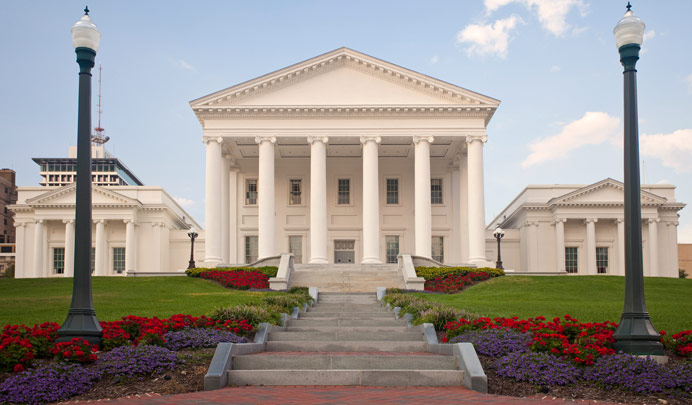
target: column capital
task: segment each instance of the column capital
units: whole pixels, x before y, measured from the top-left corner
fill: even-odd
[[[42,219],[38,219],[34,220],[34,223],[37,224],[43,224],[44,222],[44,220]]]
[[[540,225],[539,224],[538,221],[526,221],[523,225],[523,227],[536,226]]]
[[[485,135],[466,135],[466,137],[465,139],[467,144],[470,144],[474,142],[474,141],[478,141],[482,143],[488,142],[487,141],[487,136]]]
[[[598,222],[598,218],[585,218],[584,221],[585,224],[594,223]]]
[[[93,222],[95,224],[100,224],[98,223],[104,224],[105,222],[105,220],[103,219],[94,219]]]
[[[74,219],[64,219],[63,218],[62,223],[67,224],[69,224],[74,223]]]
[[[276,137],[274,136],[258,136],[256,137],[255,138],[255,143],[260,144],[264,142],[270,142],[273,144],[277,143],[276,142]]]
[[[434,141],[434,137],[432,136],[413,136],[413,138],[412,140],[414,144],[417,144],[422,141],[426,141],[430,144],[432,144]]]
[[[677,226],[675,227],[679,226],[679,221],[665,221],[665,224],[668,226]]]
[[[223,138],[221,137],[217,137],[203,136],[202,139],[202,143],[207,144],[211,142],[216,141],[218,144],[222,144],[223,142]]]
[[[658,218],[649,218],[647,221],[649,224],[656,223],[660,222],[660,219]]]
[[[312,144],[315,142],[322,142],[325,144],[327,144],[329,139],[327,136],[308,136],[307,139],[307,143]]]
[[[223,155],[222,153],[222,158],[230,162],[231,165],[235,163],[235,160],[232,154],[230,154],[224,153]]]
[[[361,136],[360,139],[360,143],[364,145],[365,144],[370,141],[372,141],[378,144],[381,143],[381,137],[377,136]]]
[[[555,218],[554,220],[554,224],[562,223],[566,223],[567,221],[567,219],[565,218]]]
[[[125,219],[122,221],[126,224],[130,224],[130,223],[134,225],[135,223],[136,225],[136,221],[133,219]]]
[[[624,223],[624,218],[618,218],[614,220],[614,223],[617,224]]]
[[[25,222],[15,222],[14,225],[16,228],[22,228],[26,226],[28,224]]]

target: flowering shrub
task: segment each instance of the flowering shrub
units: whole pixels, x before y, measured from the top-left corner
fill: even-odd
[[[19,403],[40,404],[64,400],[72,396],[81,394],[89,390],[95,381],[100,378],[100,373],[93,368],[87,368],[77,364],[53,363],[53,364],[11,376],[0,384],[0,403]]]
[[[469,331],[451,339],[449,343],[467,342],[472,343],[479,354],[496,358],[504,356],[510,353],[519,352],[521,353],[530,351],[529,347],[532,343],[532,339],[530,335],[510,329],[485,329],[481,330]]]
[[[568,361],[556,358],[546,353],[520,352],[514,352],[506,355],[495,361],[494,366],[498,375],[502,377],[510,377],[520,381],[524,381],[538,385],[568,385],[576,382],[581,374],[581,369],[572,364]]]
[[[228,288],[239,289],[243,290],[248,289],[262,289],[269,288],[269,276],[259,271],[230,271],[210,270],[199,274],[201,278],[213,280]]]
[[[433,278],[425,281],[425,290],[436,292],[453,293],[462,290],[464,287],[473,285],[476,282],[483,281],[492,277],[488,272],[471,272],[466,274],[458,273],[451,273]]]
[[[480,318],[474,321],[463,319],[448,323],[445,327],[446,331],[443,341],[447,341],[452,338],[470,330],[487,329],[512,329],[524,333],[531,333],[533,341],[530,347],[533,352],[547,352],[556,356],[571,360],[576,364],[591,365],[599,356],[614,354],[613,344],[614,342],[613,333],[618,325],[612,322],[592,323],[581,323],[569,315],[565,315],[564,322],[559,317],[547,322],[545,318],[541,316],[520,321],[517,317],[509,318]]]
[[[187,269],[186,273],[188,277],[193,277],[198,278],[202,273],[210,271],[239,271],[260,272],[270,277],[275,277],[278,271],[278,267],[274,266],[265,266],[261,267],[240,267],[216,268],[199,268]]]
[[[184,348],[195,348],[214,347],[221,342],[246,343],[247,339],[239,336],[227,330],[220,330],[196,328],[194,329],[186,329],[178,331],[170,331],[165,334],[166,347],[173,351],[177,351]]]
[[[414,268],[418,277],[423,277],[426,281],[452,274],[456,274],[465,275],[471,273],[485,273],[492,277],[504,276],[505,274],[503,270],[494,268],[482,268],[460,267],[428,267],[418,266]]]
[[[131,377],[137,375],[149,375],[158,374],[175,367],[177,363],[177,356],[175,352],[163,347],[144,345],[134,347],[130,346],[118,347],[101,355],[97,364],[97,368],[101,373],[111,375],[115,377]]]
[[[216,330],[223,330],[231,332],[236,335],[241,336],[249,336],[254,329],[252,325],[250,325],[246,319],[242,319],[238,320],[231,320],[219,321],[216,325]]]
[[[33,358],[43,358],[52,356],[50,351],[57,336],[58,324],[47,322],[39,325],[35,325],[31,328],[24,325],[7,325],[3,327],[2,334],[0,334],[0,372],[5,371],[9,371],[20,372],[31,365]]]
[[[78,337],[74,337],[71,341],[57,343],[51,351],[56,360],[65,362],[90,363],[96,361],[97,357],[93,352],[98,352],[98,346],[91,346],[88,341]]]
[[[665,331],[661,331],[662,341],[664,345],[675,353],[681,356],[686,357],[692,358],[692,330],[687,330],[671,335],[673,336],[668,336]]]

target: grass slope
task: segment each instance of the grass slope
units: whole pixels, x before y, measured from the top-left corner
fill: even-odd
[[[508,317],[517,316],[522,319],[542,315],[549,319],[567,314],[575,317],[584,322],[608,321],[619,322],[624,302],[624,277],[610,276],[580,276],[558,277],[505,276],[489,280],[471,287],[458,294],[417,294],[430,300],[491,317]],[[654,326],[659,330],[674,332],[692,329],[692,279],[645,278],[646,303]]]
[[[210,314],[217,306],[227,306],[255,301],[268,293],[231,290],[225,288],[211,281],[184,277],[139,277],[135,278],[107,277],[92,277],[92,284],[94,305],[98,319],[102,321],[112,321],[127,315],[167,317],[179,313],[195,315]],[[31,325],[48,321],[62,323],[65,319],[70,305],[72,290],[72,279],[8,279],[0,278],[0,326],[7,324],[23,324]]]

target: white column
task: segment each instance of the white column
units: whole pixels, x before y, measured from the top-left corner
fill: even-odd
[[[29,271],[25,267],[25,254],[26,248],[25,233],[25,229],[26,223],[20,222],[15,222],[15,246],[16,244],[15,253],[15,278],[25,278],[30,277]]]
[[[230,263],[229,259],[230,243],[229,245],[230,235],[229,216],[230,212],[229,209],[230,203],[229,184],[231,155],[224,155],[222,160],[221,183],[221,217],[220,215],[221,223],[221,254],[222,262],[226,264]]]
[[[255,140],[259,147],[258,205],[258,259],[275,256],[274,245],[275,236],[274,232],[275,206],[274,195],[275,191],[274,170],[274,145],[276,142],[276,137],[256,137]]]
[[[228,262],[232,264],[241,263],[237,254],[237,216],[238,194],[237,188],[238,186],[238,173],[239,169],[234,165],[230,168],[229,175],[229,218],[228,222],[229,226],[229,236],[228,240],[229,252],[229,257]]]
[[[679,261],[678,250],[677,227],[680,223],[677,221],[666,221],[667,228],[669,235],[668,239],[669,257],[669,264],[666,268],[659,272],[659,276],[668,277],[678,277],[678,267]]]
[[[657,218],[648,219],[649,252],[649,261],[648,276],[653,277],[659,277],[659,268],[658,251],[659,247],[658,240],[658,225],[659,219]]]
[[[323,264],[328,263],[327,252],[327,205],[326,198],[327,194],[326,173],[326,145],[328,141],[328,137],[308,137],[307,142],[311,145],[310,177],[310,255],[309,264]]]
[[[523,271],[534,272],[539,271],[538,246],[537,234],[538,222],[534,221],[528,221],[525,223],[526,231],[526,239],[527,269]]]
[[[555,220],[556,242],[556,270],[559,272],[566,272],[565,263],[565,237],[564,226],[566,219],[559,218]]]
[[[137,262],[136,257],[136,235],[135,224],[134,220],[125,220],[126,228],[126,236],[125,259],[125,274],[129,271],[135,271]]]
[[[209,138],[205,137],[202,141],[206,143],[205,198],[205,262],[219,263],[222,260],[221,255],[221,174],[223,168],[222,161],[222,145],[223,140],[221,137]]]
[[[469,262],[473,264],[484,265],[488,262],[485,253],[485,226],[484,193],[483,156],[483,143],[487,141],[487,136],[467,136],[466,139],[468,151],[468,201],[469,245]]]
[[[381,263],[379,255],[380,224],[379,223],[379,191],[378,182],[379,176],[378,165],[379,161],[378,152],[378,145],[381,141],[381,137],[361,137],[360,139],[363,149],[363,228],[362,251],[363,252],[362,263]]]
[[[585,247],[586,253],[587,275],[593,275],[598,274],[596,264],[596,245],[595,228],[595,224],[598,220],[594,218],[585,218],[586,230],[586,240]]]
[[[95,240],[95,266],[94,275],[99,276],[103,276],[107,275],[106,264],[105,260],[106,254],[105,221],[102,219],[98,220],[95,220],[96,225]]]
[[[43,220],[36,220],[34,227],[34,268],[33,277],[38,278],[43,276],[43,269],[44,265],[43,260],[44,256],[43,235]]]
[[[74,232],[74,219],[62,220],[65,225],[65,242],[64,277],[73,277],[74,275]]]
[[[433,136],[414,136],[413,138],[415,154],[414,153],[415,183],[414,189],[415,197],[414,204],[415,226],[415,255],[431,258],[431,245],[432,241],[431,228],[431,192],[430,169],[430,144],[435,141]]]
[[[469,211],[468,206],[468,160],[466,154],[460,154],[459,157],[459,201],[458,199],[460,220],[459,227],[459,233],[461,242],[460,249],[461,263],[467,263],[469,259],[469,228],[468,215]]]
[[[625,275],[625,232],[624,219],[619,217],[616,221],[617,227],[617,243],[618,265],[618,270],[616,274],[621,275]]]

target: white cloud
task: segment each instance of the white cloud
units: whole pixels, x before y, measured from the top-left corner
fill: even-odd
[[[550,72],[559,72],[561,69],[561,67],[557,65],[553,65],[552,67],[551,65]]]
[[[575,7],[579,9],[582,15],[586,15],[587,7],[583,0],[485,0],[484,5],[488,14],[502,7],[511,3],[518,3],[524,5],[530,12],[536,12],[538,18],[543,28],[547,30],[556,36],[561,36],[567,32],[571,27],[566,21],[566,17],[570,10]]]
[[[175,65],[185,70],[187,70],[192,72],[196,72],[197,69],[193,66],[184,60],[183,59],[173,60],[174,65]]]
[[[692,92],[692,74],[691,74],[685,78],[685,82],[686,81],[688,85],[688,89],[691,94]]]
[[[481,55],[488,54],[490,55],[495,54],[503,58],[507,57],[506,56],[510,39],[510,32],[519,24],[524,22],[519,16],[512,16],[505,19],[500,19],[491,24],[472,24],[467,26],[457,34],[457,43],[469,43],[466,49],[469,56],[476,54]]]
[[[643,38],[644,41],[647,41],[654,38],[656,35],[656,34],[655,30],[651,29],[653,30],[648,30],[644,33]]]
[[[598,145],[611,140],[616,135],[620,122],[619,118],[612,117],[603,112],[586,112],[583,117],[564,126],[559,134],[536,141],[529,145],[531,153],[520,165],[525,168],[542,163],[546,161],[562,159],[566,158],[572,150],[588,145]]]
[[[644,134],[640,136],[640,152],[643,157],[653,157],[661,160],[662,165],[674,169],[675,172],[680,173],[692,171],[692,129],[681,129],[668,134],[654,134],[650,135]]]
[[[174,200],[182,207],[189,207],[194,205],[197,203],[193,200],[187,199],[183,197],[173,197]]]
[[[661,185],[672,185],[673,183],[668,179],[662,179],[657,182],[656,183],[656,184]]]
[[[431,58],[430,63],[434,64],[438,63],[439,59],[437,55],[436,55]]]

